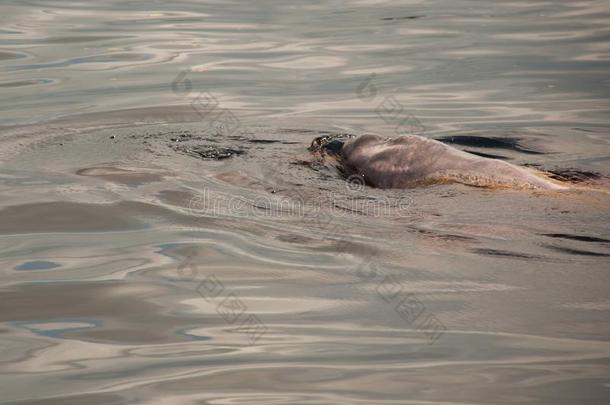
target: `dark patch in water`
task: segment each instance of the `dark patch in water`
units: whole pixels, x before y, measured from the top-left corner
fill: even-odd
[[[241,155],[245,153],[245,151],[238,149],[217,147],[213,146],[194,146],[196,147],[187,148],[182,151],[188,154],[205,160],[222,160],[230,158],[236,156]]]
[[[171,146],[175,143],[197,140],[201,140],[216,141],[211,137],[206,138],[201,135],[194,134],[187,130],[168,130],[162,132],[146,133],[143,135],[136,134],[130,135],[130,138],[135,139],[143,139],[146,143],[146,141],[159,140],[164,140],[169,141]]]
[[[539,259],[542,257],[525,254],[517,252],[513,252],[509,251],[492,249],[479,248],[472,250],[474,253],[492,256],[501,257],[510,257],[526,259]]]
[[[55,268],[60,267],[60,265],[56,263],[48,261],[29,261],[15,267],[15,270],[22,271],[30,271],[43,270],[47,270]]]
[[[584,182],[592,180],[598,180],[603,177],[600,173],[580,170],[573,168],[569,168],[565,169],[558,169],[546,170],[548,176],[556,180],[564,181],[577,182]]]
[[[299,244],[309,243],[313,241],[311,238],[299,235],[293,234],[286,234],[284,235],[278,235],[276,238],[277,240],[288,243]]]
[[[466,149],[463,151],[482,157],[495,159],[510,160],[511,160],[511,158],[501,155],[490,154],[476,151],[472,150],[466,150]]]
[[[21,53],[12,52],[0,51],[0,60],[4,60],[19,59],[27,57],[28,56]]]
[[[450,144],[455,144],[465,146],[484,148],[494,148],[499,149],[512,150],[527,154],[544,154],[544,152],[538,151],[524,147],[518,142],[522,139],[514,137],[500,137],[492,138],[480,136],[466,135],[460,135],[458,136],[448,136],[436,139],[442,142]]]
[[[27,86],[43,84],[48,84],[53,82],[53,80],[47,79],[35,79],[31,80],[27,80],[8,82],[0,83],[0,87],[6,88]]]
[[[249,139],[248,141],[249,143],[262,144],[268,144],[279,143],[282,141],[278,140],[262,139]]]
[[[365,211],[339,205],[335,203],[334,205],[333,203],[333,207],[339,210],[350,214],[366,216],[369,215]]]
[[[412,20],[424,17],[424,15],[412,15],[414,16],[409,16],[391,17],[387,17],[381,18],[382,21],[386,21],[405,20]]]
[[[599,257],[610,257],[610,254],[595,252],[576,249],[551,245],[542,245],[545,247],[553,250],[572,255],[590,256]]]
[[[314,162],[310,161],[303,160],[300,160],[296,161],[290,162],[291,165],[299,166],[312,167],[312,166]]]
[[[584,236],[579,235],[575,235],[556,233],[550,233],[548,234],[542,234],[540,235],[545,236],[553,238],[557,238],[573,240],[587,242],[594,242],[609,243],[610,241],[610,240],[596,237]]]
[[[437,239],[448,241],[463,241],[461,242],[472,241],[476,239],[474,238],[460,235],[452,234],[447,234],[437,233],[429,230],[421,229],[417,229],[416,231],[421,234]]]
[[[572,128],[574,130],[578,130],[578,131],[594,133],[599,132],[597,131],[596,131],[588,129],[576,127]]]
[[[282,141],[277,140],[259,139],[252,139],[248,140],[249,143],[266,144],[279,143]]]

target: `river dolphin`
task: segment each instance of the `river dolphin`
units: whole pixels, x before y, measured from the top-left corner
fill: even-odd
[[[415,135],[402,136],[391,138],[374,135],[363,135],[355,138],[326,136],[317,138],[311,144],[310,151],[332,156],[337,159],[342,172],[348,176],[360,176],[366,184],[380,188],[411,188],[426,185],[448,183],[457,183],[480,187],[558,190],[564,190],[568,187],[547,177],[541,172],[511,164],[501,160],[483,157],[462,151],[438,141]]]

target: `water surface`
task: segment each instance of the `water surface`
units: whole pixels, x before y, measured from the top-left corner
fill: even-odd
[[[605,1],[307,1],[208,1],[161,2],[4,1],[0,18],[0,261],[0,403],[12,404],[541,404],[606,403],[610,397],[610,194],[587,188],[555,194],[442,185],[412,190],[381,190],[346,182],[333,167],[313,161],[306,148],[314,137],[334,133],[417,134],[445,141],[464,150],[542,169],[594,173],[601,180],[610,175],[610,45],[610,8]]]

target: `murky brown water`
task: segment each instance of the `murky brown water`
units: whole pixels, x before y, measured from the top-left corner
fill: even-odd
[[[412,190],[380,190],[347,183],[333,167],[312,161],[306,149],[313,138],[327,133],[414,133],[446,141],[459,148],[545,169],[597,173],[600,184],[610,175],[610,45],[610,7],[603,1],[544,2],[508,1],[226,1],[130,2],[4,1],[0,18],[0,273],[0,403],[15,404],[543,404],[606,403],[610,397],[610,193],[587,188],[561,193],[488,190],[448,184]]]

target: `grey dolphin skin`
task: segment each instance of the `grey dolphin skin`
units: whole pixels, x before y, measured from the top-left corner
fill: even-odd
[[[413,135],[390,138],[374,135],[365,135],[352,139],[326,137],[314,140],[309,150],[319,151],[337,158],[345,175],[360,175],[368,185],[380,188],[411,188],[425,185],[445,183],[459,183],[479,187],[557,190],[564,190],[568,187],[546,178],[543,173],[514,165],[500,160],[482,157],[462,151],[435,140]]]

